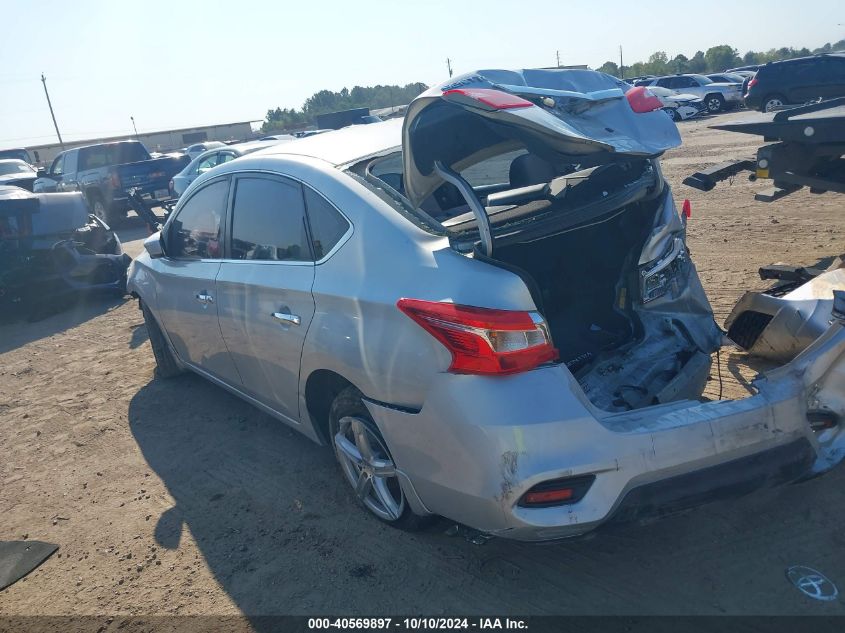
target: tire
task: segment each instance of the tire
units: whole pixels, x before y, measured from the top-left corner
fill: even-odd
[[[705,102],[708,111],[712,114],[719,113],[725,109],[725,99],[721,94],[715,93],[706,95]]]
[[[670,109],[669,112],[671,119],[676,123],[681,121],[682,119],[680,115],[677,110],[678,109]]]
[[[330,439],[343,477],[352,488],[358,503],[370,514],[388,525],[407,531],[417,531],[431,524],[435,517],[415,515],[406,500],[397,476],[388,474],[396,468],[387,445],[362,400],[362,395],[355,387],[348,387],[337,395],[332,404],[329,415]],[[369,447],[370,459],[365,458],[361,445]]]
[[[88,197],[89,205],[93,214],[104,223],[109,226],[111,223],[108,210],[100,194],[96,193],[91,193]]]
[[[166,340],[157,323],[147,307],[143,305],[142,309],[145,323],[153,352],[156,362],[156,376],[165,379],[171,378],[183,373],[184,371],[178,364]]]
[[[778,94],[771,94],[762,100],[762,105],[761,112],[770,112],[775,107],[779,107],[787,104],[786,98],[782,95]]]

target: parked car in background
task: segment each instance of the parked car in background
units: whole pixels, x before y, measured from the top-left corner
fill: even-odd
[[[655,97],[602,73],[584,70],[481,70],[451,79],[413,99],[404,118],[293,141],[226,163],[194,180],[159,233],[153,234],[131,266],[128,288],[140,303],[160,379],[191,369],[315,440],[332,446],[348,490],[368,513],[393,526],[414,530],[435,514],[495,536],[545,541],[582,534],[610,521],[640,519],[827,470],[845,457],[845,429],[841,424],[817,438],[808,418],[808,401],[839,419],[844,415],[845,328],[838,320],[792,364],[763,375],[746,399],[707,401],[701,396],[711,371],[711,357],[723,340],[685,243],[686,225],[657,163],[664,152],[680,144],[680,135]]]
[[[751,72],[752,73],[756,72],[762,65],[746,65],[744,66],[738,67],[725,70],[724,72],[728,73]]]
[[[715,74],[709,74],[705,76],[715,83],[735,83],[742,84],[745,79],[743,75],[736,73],[717,73]]]
[[[267,138],[251,142],[214,148],[199,155],[170,180],[169,187],[171,197],[178,198],[197,177],[218,166],[244,155],[273,145],[283,141]]]
[[[21,148],[15,148],[13,149],[0,150],[0,160],[7,159],[14,159],[21,160],[30,165],[35,165],[27,149]]]
[[[658,98],[663,105],[663,109],[676,122],[689,119],[699,115],[708,110],[702,98],[691,94],[683,94],[669,89],[656,86],[652,86],[647,89]]]
[[[192,160],[207,150],[224,146],[226,144],[218,141],[205,141],[207,142],[196,143],[185,148],[184,153]]]
[[[292,134],[275,134],[273,135],[268,135],[260,138],[257,140],[263,142],[270,141],[291,141],[298,137]]]
[[[717,83],[713,82],[705,76],[696,74],[679,74],[635,82],[637,86],[658,86],[701,97],[704,101],[710,113],[717,113],[732,108],[740,106],[742,101],[741,83]]]
[[[57,192],[80,191],[84,194],[94,214],[106,223],[112,223],[125,217],[128,210],[127,191],[133,188],[157,201],[171,198],[168,186],[171,177],[182,169],[188,161],[187,156],[182,154],[152,159],[145,146],[140,141],[122,141],[113,143],[98,144],[71,149],[59,154],[47,170],[39,171],[34,187],[34,192]]]
[[[744,102],[747,107],[764,112],[770,111],[787,105],[798,105],[817,100],[845,96],[845,53],[819,55],[768,63],[760,68],[753,79],[749,80]]]
[[[33,186],[38,174],[29,163],[19,159],[0,159],[0,185],[8,185],[20,187],[29,191],[33,191]]]

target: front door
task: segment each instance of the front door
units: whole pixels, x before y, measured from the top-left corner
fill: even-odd
[[[196,190],[190,198],[177,209],[165,232],[165,257],[153,260],[157,290],[158,313],[179,358],[232,385],[240,385],[240,379],[221,335],[218,323],[218,305],[215,284],[221,264],[223,223],[228,200],[229,179],[225,177],[212,181]]]
[[[314,314],[314,302],[311,292],[315,272],[314,259],[308,234],[302,188],[299,183],[282,177],[247,173],[236,178],[229,228],[228,251],[217,276],[217,293],[220,329],[242,380],[243,390],[292,421],[299,421],[298,394],[300,362],[305,335]]]

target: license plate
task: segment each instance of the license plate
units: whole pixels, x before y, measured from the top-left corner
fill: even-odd
[[[165,199],[169,197],[170,195],[169,190],[165,189],[161,189],[159,190],[155,190],[154,195],[155,199]]]

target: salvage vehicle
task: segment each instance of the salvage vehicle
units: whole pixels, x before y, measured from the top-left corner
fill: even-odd
[[[709,112],[713,114],[742,105],[742,83],[715,83],[705,76],[697,74],[680,74],[660,77],[648,80],[635,82],[637,86],[654,86],[666,88],[701,97],[704,101]]]
[[[685,243],[686,216],[678,213],[660,167],[660,154],[681,143],[677,128],[662,111],[659,100],[601,72],[565,70],[483,70],[453,78],[412,100],[404,118],[283,143],[218,167],[191,183],[161,231],[149,237],[130,269],[128,288],[139,300],[161,378],[191,369],[318,442],[331,445],[350,491],[368,512],[390,525],[414,530],[437,514],[491,535],[524,540],[548,540],[577,536],[609,523],[671,512],[826,470],[841,459],[845,332],[840,318],[794,362],[760,377],[750,398],[708,402],[702,396],[714,353],[724,342]],[[813,425],[822,415],[832,425],[818,434]]]
[[[171,198],[168,186],[170,178],[181,170],[189,161],[187,155],[167,156],[153,159],[140,141],[120,141],[120,142],[96,144],[67,150],[56,156],[48,170],[39,171],[34,187],[35,192],[57,192],[82,191],[94,214],[106,224],[112,224],[126,217],[129,207],[127,199],[129,189],[135,189],[154,200],[163,201]]]
[[[22,160],[16,159],[0,159],[0,186],[4,185],[20,187],[29,191],[33,191],[34,182],[37,177],[36,171],[27,163]]]
[[[53,304],[71,296],[92,292],[109,292],[121,295],[125,293],[126,273],[131,258],[123,252],[119,237],[98,218],[90,213],[85,199],[81,193],[57,193],[35,194],[18,187],[0,185],[0,305],[4,311],[11,309],[37,310],[44,302]]]
[[[763,143],[758,149],[755,157],[731,160],[696,173],[685,179],[684,184],[709,192],[722,180],[730,179],[740,172],[751,171],[750,180],[772,180],[773,186],[756,194],[755,200],[772,203],[805,187],[818,194],[828,192],[845,193],[845,161],[842,157],[842,147],[845,142],[845,96],[835,99],[714,125],[715,129],[760,136]],[[733,308],[725,323],[729,338],[743,349],[754,355],[778,361],[789,361],[820,336],[829,327],[836,289],[845,291],[845,269],[840,256],[825,268],[775,264],[761,268],[759,273],[762,280],[776,280],[771,287],[761,292],[751,291],[744,294]]]
[[[670,89],[657,86],[648,87],[649,92],[657,97],[661,102],[664,111],[676,122],[687,120],[707,112],[707,108],[703,99],[694,95],[688,94],[682,94]],[[640,86],[639,90],[646,89]]]

